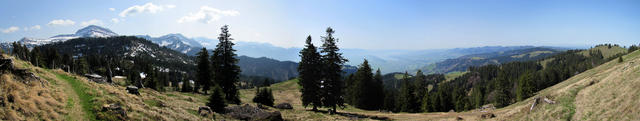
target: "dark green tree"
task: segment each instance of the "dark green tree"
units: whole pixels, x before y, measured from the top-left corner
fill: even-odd
[[[241,70],[239,66],[237,65],[238,59],[236,59],[235,49],[233,49],[234,42],[230,41],[234,39],[230,37],[231,35],[228,29],[228,25],[226,25],[221,28],[221,32],[218,38],[219,42],[215,49],[211,58],[212,62],[212,66],[214,70],[214,82],[218,84],[221,88],[225,95],[224,97],[228,103],[235,104],[240,104],[239,94],[236,85],[238,83]]]
[[[266,87],[270,86],[272,83],[271,79],[267,78],[266,77],[263,81],[261,86]]]
[[[371,88],[370,88],[373,84],[373,77],[372,70],[369,65],[367,60],[365,59],[363,63],[359,66],[357,70],[353,75],[354,76],[345,80],[347,85],[346,84],[347,89],[345,91],[347,99],[345,99],[346,102],[358,108],[370,110],[370,109],[374,109],[374,107],[370,101],[374,101],[372,99],[373,94]]]
[[[414,79],[414,83],[416,87],[415,93],[417,94],[414,96],[418,98],[418,102],[425,102],[422,100],[425,100],[425,96],[428,90],[428,84],[426,78],[426,77],[421,70],[418,70],[416,73],[415,77],[412,79]],[[422,111],[424,111],[423,109]]]
[[[210,96],[206,105],[210,107],[214,112],[221,113],[225,113],[225,109],[224,109],[226,106],[224,95],[222,89],[216,85],[212,89],[213,92],[212,93]]]
[[[393,112],[398,112],[398,106],[396,105],[398,101],[398,92],[394,89],[388,89],[386,91],[385,89],[384,100],[383,108],[382,109]]]
[[[472,89],[471,95],[472,100],[473,108],[477,108],[481,107],[484,103],[484,94],[483,90],[481,86],[477,86]]]
[[[639,47],[635,45],[631,45],[628,49],[628,53],[630,53],[634,51],[639,49]]]
[[[518,101],[521,101],[533,95],[535,91],[534,72],[530,71],[527,71],[519,78],[518,83],[516,90],[516,97]]]
[[[510,104],[510,91],[509,93],[510,86],[506,76],[507,76],[505,71],[501,70],[500,70],[498,74],[498,76],[495,81],[495,85],[496,89],[495,90],[496,92],[493,100],[496,107],[502,107],[506,106]]]
[[[253,98],[253,102],[260,104],[269,106],[273,106],[274,104],[274,98],[272,92],[269,88],[263,88],[257,87],[256,90],[256,96]]]
[[[384,104],[384,95],[385,95],[383,79],[380,69],[377,69],[375,74],[373,78],[373,84],[368,88],[371,88],[371,97],[369,101],[371,102],[372,107],[374,107],[374,109],[382,109]]]
[[[192,90],[192,86],[188,80],[187,79],[183,79],[185,80],[182,80],[182,84],[181,91],[184,92],[191,92]]]
[[[300,53],[301,60],[298,67],[299,77],[299,84],[303,87],[299,90],[302,93],[301,98],[302,103],[304,107],[311,105],[314,111],[318,109],[316,108],[322,106],[321,98],[322,90],[320,90],[321,81],[322,77],[322,70],[323,64],[321,56],[317,49],[312,42],[311,36],[307,36],[306,43],[304,50],[303,48]]]
[[[419,107],[421,107],[417,104],[420,104],[418,99],[415,94],[415,87],[413,83],[410,80],[409,74],[406,72],[404,73],[402,85],[400,89],[400,94],[399,100],[400,100],[399,104],[400,108],[400,111],[405,112],[413,113],[418,112]]]
[[[212,85],[211,80],[212,82],[212,77],[213,72],[211,72],[211,63],[209,60],[209,54],[207,49],[203,47],[200,52],[197,53],[197,71],[196,76],[197,78],[194,91],[195,91],[196,93],[201,86],[205,95],[208,91]]]
[[[41,58],[42,54],[41,56],[40,52],[41,54],[40,47],[34,47],[31,52],[30,55],[30,61],[32,65],[36,66],[40,66],[40,64],[42,61],[42,56]]]
[[[336,32],[332,28],[328,27],[326,31],[326,36],[322,37],[323,39],[323,44],[321,47],[322,50],[321,53],[325,54],[321,56],[324,63],[322,67],[323,71],[324,83],[322,83],[323,88],[322,100],[322,104],[327,107],[332,107],[333,111],[336,111],[337,107],[344,107],[343,89],[342,74],[343,74],[342,67],[344,63],[349,60],[345,59],[339,51],[340,50],[335,43],[339,40],[332,35]]]

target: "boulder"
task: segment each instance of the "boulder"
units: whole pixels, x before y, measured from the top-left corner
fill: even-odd
[[[292,105],[288,103],[281,103],[279,104],[274,106],[275,108],[282,109],[293,109]]]
[[[271,112],[246,104],[241,106],[236,106],[226,107],[225,109],[226,115],[239,120],[263,121],[282,121],[283,119],[281,113],[277,111]]]
[[[200,108],[199,106],[198,112],[201,116],[205,116],[205,117],[211,114],[212,112],[211,108],[207,106],[201,106]]]
[[[138,87],[134,86],[127,86],[126,91],[127,89],[128,93],[133,94],[140,95]]]
[[[107,104],[103,105],[102,110],[100,111],[110,114],[116,118],[120,120],[126,120],[127,116],[126,112],[119,104],[113,103],[115,104]]]
[[[481,117],[483,119],[488,119],[496,117],[493,113],[484,113],[486,114],[482,114]]]
[[[462,120],[464,119],[460,116],[458,116],[457,115],[456,120]]]

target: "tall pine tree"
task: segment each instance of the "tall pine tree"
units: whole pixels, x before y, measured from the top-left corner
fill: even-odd
[[[344,63],[349,61],[343,57],[341,52],[340,54],[339,51],[340,49],[336,46],[337,38],[334,38],[333,35],[335,32],[332,28],[328,27],[326,31],[326,36],[323,37],[323,44],[321,48],[323,54],[322,59],[324,63],[323,69],[324,83],[322,84],[323,88],[322,101],[324,106],[333,108],[335,112],[338,106],[344,107],[343,89],[342,74],[343,74],[342,67]]]
[[[214,51],[211,59],[213,60],[212,65],[214,72],[214,80],[221,88],[225,95],[224,97],[228,103],[235,104],[240,104],[240,102],[238,90],[235,84],[239,81],[239,78],[241,70],[237,64],[238,60],[234,57],[238,56],[235,53],[236,50],[233,47],[234,43],[232,43],[233,38],[230,37],[231,35],[228,30],[228,25],[226,25],[221,28],[221,32],[218,38],[219,42]]]
[[[194,91],[197,91],[201,86],[205,95],[210,88],[212,86],[211,83],[212,78],[211,77],[212,73],[210,68],[211,64],[209,61],[209,54],[207,49],[206,48],[202,48],[200,52],[197,53],[197,71],[196,76],[197,78]]]
[[[384,96],[385,94],[384,89],[383,78],[380,69],[377,69],[375,74],[373,78],[374,79],[373,86],[372,84],[370,88],[372,88],[371,92],[372,97],[370,101],[374,107],[374,109],[382,109],[384,104]]]
[[[409,74],[406,72],[404,73],[402,85],[400,89],[400,102],[398,102],[400,107],[400,110],[403,112],[408,112],[412,113],[417,112],[419,108],[418,104],[419,104],[417,97],[415,95],[415,89],[413,84],[409,81],[410,79]]]
[[[222,91],[223,90],[219,88],[221,87],[215,86],[214,86],[212,90],[213,91],[209,98],[207,103],[206,105],[210,107],[214,112],[221,113],[225,113],[225,109],[224,109],[227,104],[224,99],[224,95]]]
[[[301,60],[298,67],[299,77],[299,83],[302,87],[300,90],[302,94],[301,101],[302,99],[302,103],[305,107],[309,105],[313,107],[313,111],[318,109],[316,108],[322,106],[321,98],[320,81],[322,78],[322,64],[321,56],[316,47],[313,45],[311,36],[307,36],[306,43],[304,50],[303,48],[300,53]]]
[[[521,101],[531,96],[535,93],[535,82],[534,75],[535,73],[531,71],[527,71],[519,78],[518,83],[516,90],[516,97],[518,101]]]

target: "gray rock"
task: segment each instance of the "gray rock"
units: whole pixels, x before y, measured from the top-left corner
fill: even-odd
[[[115,118],[122,120],[126,120],[127,116],[127,114],[125,110],[119,104],[113,103],[115,104],[107,104],[103,105],[102,110],[102,112],[106,112],[110,114],[115,115]]]
[[[203,106],[199,107],[198,113],[202,116],[206,116],[205,117],[211,114],[212,112],[211,108],[207,106]]]
[[[281,103],[279,104],[274,106],[275,108],[282,109],[293,109],[292,105],[288,103]]]
[[[126,91],[127,89],[128,93],[133,94],[140,95],[138,87],[134,86],[127,86]]]

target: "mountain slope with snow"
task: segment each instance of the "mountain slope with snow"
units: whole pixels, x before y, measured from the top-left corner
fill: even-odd
[[[67,40],[83,37],[109,37],[118,36],[118,34],[106,28],[94,25],[90,25],[81,29],[80,29],[73,34],[63,34],[54,36],[47,38],[41,38],[25,37],[17,41],[18,42],[30,48],[36,46],[53,43],[58,42],[63,42]],[[10,47],[10,42],[5,42],[7,43],[1,43],[3,48],[4,47]]]
[[[146,39],[163,47],[166,47],[176,51],[190,55],[195,55],[199,49],[199,48],[203,46],[197,41],[193,39],[188,38],[178,33],[174,33],[176,34],[168,34],[163,36],[157,37],[152,37],[148,35],[139,35],[135,36],[138,37]]]

